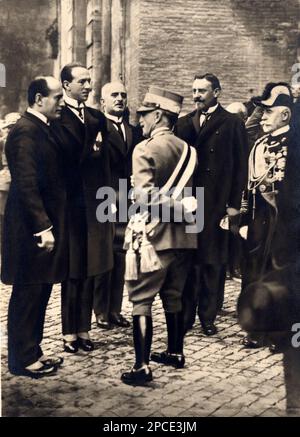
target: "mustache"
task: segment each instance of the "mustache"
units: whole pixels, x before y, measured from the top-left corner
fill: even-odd
[[[195,99],[194,97],[194,102],[197,103],[197,102],[202,103],[205,101],[201,99],[196,97]]]

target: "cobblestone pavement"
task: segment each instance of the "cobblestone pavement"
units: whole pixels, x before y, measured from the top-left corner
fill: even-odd
[[[7,371],[6,326],[6,318],[10,287],[1,286],[2,372],[2,416],[28,416],[32,417],[67,416],[125,417],[134,416],[196,417],[207,416],[285,416],[285,390],[284,386],[281,354],[271,355],[268,349],[245,350],[239,343],[243,335],[236,321],[235,312],[236,301],[239,291],[239,285],[232,281],[227,281],[224,314],[218,317],[217,323],[219,331],[215,337],[205,337],[202,333],[198,322],[185,339],[186,368],[178,370],[153,363],[152,368],[155,379],[146,387],[131,387],[120,383],[120,373],[133,365],[133,353],[131,328],[126,329],[116,328],[110,331],[104,331],[96,327],[95,322],[91,332],[96,348],[92,353],[81,352],[75,355],[61,353],[62,347],[60,319],[60,298],[59,287],[55,286],[48,308],[43,346],[44,353],[60,353],[66,360],[57,375],[39,380],[13,376]],[[158,299],[153,310],[154,328],[153,350],[161,350],[165,348],[166,333],[163,313]],[[130,306],[125,295],[123,314],[130,318]]]

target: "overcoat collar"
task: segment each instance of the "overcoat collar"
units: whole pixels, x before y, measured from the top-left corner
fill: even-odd
[[[107,127],[108,133],[111,138],[111,144],[123,155],[125,156],[131,151],[133,139],[132,130],[128,124],[123,120],[126,136],[126,144],[125,144],[120,135],[114,126],[112,121],[111,120],[107,118]]]
[[[57,147],[57,143],[51,133],[49,126],[40,119],[34,115],[26,111],[22,116],[24,118],[32,122],[42,130],[47,137],[50,142]]]
[[[198,111],[195,111],[190,114],[191,119],[191,123],[192,123],[197,135],[196,138],[196,145],[200,144],[205,141],[208,136],[210,136],[213,131],[215,131],[222,125],[226,118],[226,111],[220,104],[214,112],[213,112],[211,116],[206,122],[202,128],[200,128],[199,119],[200,115]]]
[[[93,152],[93,146],[97,135],[99,124],[98,119],[93,116],[90,112],[86,106],[84,110],[85,123],[81,124],[80,120],[76,116],[68,107],[64,107],[62,111],[61,121],[61,125],[65,127],[75,140],[82,146],[82,130],[84,130],[84,140],[83,149],[81,157],[81,162],[91,153]]]

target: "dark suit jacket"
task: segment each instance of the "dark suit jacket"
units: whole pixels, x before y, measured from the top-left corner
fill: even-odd
[[[96,210],[99,202],[96,198],[96,192],[101,186],[111,186],[108,151],[104,139],[106,132],[106,124],[104,115],[99,111],[89,107],[85,107],[85,124],[83,124],[69,108],[65,107],[62,112],[61,119],[52,124],[52,130],[57,137],[63,151],[67,181],[70,240],[70,278],[83,278],[100,274],[111,269],[113,264],[112,251],[113,227],[111,223],[99,223],[96,218]],[[95,146],[98,133],[101,132],[102,142]]]
[[[140,128],[132,126],[124,121],[124,125],[126,134],[126,144],[120,134],[115,127],[113,122],[108,118],[106,119],[107,125],[107,131],[108,133],[106,137],[107,146],[109,154],[111,185],[116,192],[117,206],[119,210],[119,179],[127,179],[127,194],[131,188],[130,177],[132,173],[132,155],[135,145],[142,141],[142,137]],[[123,246],[126,226],[128,224],[116,222],[115,227],[114,245],[115,249],[121,250]]]
[[[106,140],[108,145],[110,161],[111,185],[117,192],[119,188],[119,179],[127,179],[129,184],[128,187],[130,190],[130,178],[132,171],[132,155],[135,145],[142,141],[143,137],[139,128],[129,124],[124,121],[124,125],[126,134],[126,144],[112,122],[108,117],[106,120],[108,133]]]
[[[2,279],[4,283],[10,284],[18,282],[31,284],[50,283],[60,282],[67,277],[68,259],[68,248],[66,230],[66,192],[61,151],[50,133],[49,127],[35,116],[29,113],[25,113],[12,129],[8,137],[6,145],[6,152],[8,164],[12,179],[5,211],[2,246]],[[55,249],[50,253],[38,247],[34,234],[47,229],[51,226],[55,239]]]
[[[226,263],[228,254],[228,232],[221,229],[219,225],[221,219],[226,213],[226,207],[228,206],[240,209],[241,197],[247,178],[248,143],[244,124],[239,117],[228,112],[219,105],[205,124],[200,130],[199,113],[195,111],[179,119],[177,123],[175,132],[181,138],[197,149],[198,159],[198,166],[194,180],[195,187],[204,187],[204,230],[199,234],[198,245],[198,252],[199,260],[208,264]]]

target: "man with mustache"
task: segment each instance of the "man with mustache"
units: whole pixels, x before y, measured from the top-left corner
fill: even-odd
[[[106,133],[106,121],[103,113],[86,105],[87,100],[92,89],[90,73],[86,67],[79,63],[72,63],[66,65],[61,72],[61,80],[65,95],[65,107],[62,113],[61,120],[52,125],[52,130],[58,139],[64,154],[66,172],[68,199],[69,240],[70,244],[69,259],[69,279],[62,284],[62,325],[64,344],[64,350],[69,353],[76,353],[79,348],[87,352],[92,351],[94,346],[89,336],[91,321],[95,281],[111,269],[113,264],[112,249],[112,239],[113,231],[111,222],[99,223],[96,217],[97,202],[96,195],[98,189],[103,186],[110,186],[110,178],[109,159],[104,141]]]
[[[267,85],[261,97],[256,98],[255,103],[263,109],[261,124],[265,135],[258,139],[250,152],[249,161],[248,196],[248,212],[243,219],[243,225],[240,230],[241,235],[246,239],[246,262],[243,270],[242,291],[249,285],[257,281],[266,273],[272,269],[271,251],[273,242],[274,232],[277,221],[277,199],[280,194],[284,182],[286,162],[291,138],[290,122],[292,111],[293,101],[289,86],[281,82],[279,83],[271,83]],[[241,341],[246,348],[254,348],[262,346],[262,342],[257,341],[248,335]],[[281,226],[281,233],[285,233],[284,227]],[[288,226],[286,221],[283,226]],[[271,351],[275,351],[274,346]]]
[[[224,286],[228,253],[228,230],[221,229],[220,222],[226,214],[229,218],[229,226],[232,231],[238,232],[237,226],[242,193],[246,182],[248,145],[246,131],[243,121],[235,114],[230,114],[218,103],[221,87],[219,80],[216,76],[210,73],[196,74],[193,83],[193,98],[196,105],[196,110],[179,119],[176,126],[176,132],[178,136],[196,148],[198,156],[198,166],[194,180],[194,186],[204,187],[204,228],[198,237],[198,247],[195,258],[195,264],[186,284],[183,300],[185,310],[185,329],[191,329],[195,320],[196,309],[198,305],[198,313],[204,334],[209,336],[216,334],[217,329],[214,323],[218,312],[222,307],[224,296]]]
[[[139,143],[142,139],[141,129],[133,126],[126,120],[127,104],[127,92],[123,83],[117,82],[106,83],[102,88],[101,93],[101,99],[106,120],[107,133],[106,140],[106,145],[108,150],[110,165],[111,187],[115,190],[117,202],[117,216],[118,218],[119,204],[122,201],[127,203],[128,192],[131,187],[130,182],[130,177],[132,170],[132,155],[135,145]],[[105,280],[102,278],[96,281],[94,293],[94,309],[96,316],[98,326],[103,329],[110,329],[112,325],[123,327],[128,327],[129,323],[121,313],[124,283],[125,259],[125,252],[123,249],[125,231],[127,223],[122,223],[117,220],[115,226],[115,232],[113,244],[114,260],[114,267],[106,276]],[[120,191],[119,183],[121,179],[127,183],[127,189]],[[119,198],[123,194],[127,198]]]

